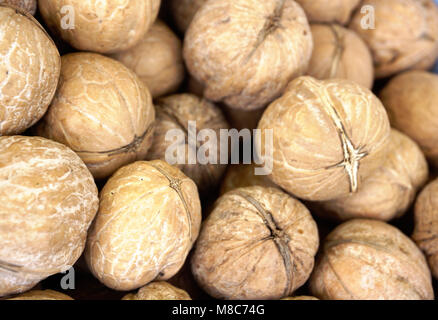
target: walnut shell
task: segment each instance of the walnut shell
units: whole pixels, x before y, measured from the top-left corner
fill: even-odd
[[[297,296],[295,297],[290,297],[284,298],[281,300],[319,300],[318,298],[311,296]]]
[[[170,0],[170,8],[175,24],[181,33],[185,33],[194,17],[197,12],[202,5],[208,1],[206,0]]]
[[[413,202],[417,192],[426,182],[428,178],[428,166],[424,156],[417,144],[405,135],[395,130],[391,131],[391,141],[388,154],[384,164],[373,172],[371,176],[366,179],[358,193],[330,201],[323,204],[324,209],[336,218],[340,220],[346,220],[356,218],[362,218],[375,219],[387,221],[399,217],[405,213]]]
[[[438,101],[438,75],[421,71],[408,71],[393,78],[381,92],[380,97],[388,112],[391,124],[395,128],[404,133],[417,142],[428,159],[434,166],[438,166],[438,138],[437,134],[438,126],[438,111],[437,107]]]
[[[97,189],[92,176],[80,158],[72,151],[63,145],[43,138],[12,136],[10,137],[0,137],[0,279],[0,296],[23,292],[29,289],[41,280],[49,276],[69,269],[81,255],[84,249],[87,231],[97,211],[98,205]]]
[[[85,255],[89,267],[93,274],[104,284],[108,287],[116,290],[127,291],[136,289],[156,280],[167,280],[177,273],[182,266],[192,246],[198,235],[201,221],[201,208],[196,184],[177,169],[160,160],[148,162],[137,162],[119,169],[107,182],[100,194],[100,206],[98,214],[89,233]]]
[[[230,191],[238,188],[254,186],[273,187],[278,187],[265,175],[255,175],[255,169],[257,167],[253,164],[241,164],[239,165],[230,165],[227,170],[226,174],[222,182],[220,193],[222,195]]]
[[[374,69],[372,57],[370,51],[367,46],[359,36],[353,31],[334,24],[324,25],[326,24],[312,24],[311,29],[314,44],[314,48],[307,74],[320,80],[336,78],[347,79],[358,83],[370,89],[372,88],[374,80]]]
[[[426,254],[432,273],[435,278],[438,278],[438,250],[437,252],[438,231],[438,179],[436,179],[427,185],[417,198],[415,206],[415,228],[412,237],[417,244]]]
[[[156,103],[157,118],[155,126],[155,131],[153,143],[147,156],[148,159],[153,160],[157,159],[166,160],[166,153],[175,141],[167,141],[166,134],[170,130],[182,130],[186,137],[183,143],[185,150],[185,159],[184,164],[174,164],[195,182],[201,191],[207,191],[218,184],[226,170],[226,165],[220,165],[220,150],[219,145],[220,129],[228,129],[229,127],[220,109],[206,100],[190,94],[178,94],[159,99]],[[196,161],[196,164],[188,164],[189,149],[191,147],[195,155],[203,144],[199,143],[195,146],[189,143],[188,139],[189,133],[189,121],[195,121],[198,133],[204,129],[209,129],[213,131],[218,139],[217,144],[217,160],[218,164],[202,164]]]
[[[204,223],[192,259],[192,270],[195,278],[208,293],[215,298],[236,299],[277,299],[288,296],[296,289],[305,283],[312,270],[319,241],[317,227],[308,210],[297,200],[278,189],[256,186],[232,190],[218,199],[212,212]]]
[[[383,164],[389,142],[390,128],[387,115],[380,101],[367,89],[351,81],[338,79],[319,81],[310,77],[300,77],[291,83],[283,96],[271,104],[265,112],[259,124],[261,131],[261,139],[256,139],[256,147],[269,164],[272,159],[273,169],[270,177],[275,183],[296,196],[308,200],[321,201],[335,199],[360,190],[361,182],[370,175],[378,167]],[[273,129],[273,142],[272,151],[264,145],[269,143],[268,129]]]
[[[431,280],[431,276],[425,259],[421,252],[411,240],[395,227],[380,221],[356,219],[345,223],[336,228],[325,240],[323,251],[316,266],[310,282],[311,291],[316,297],[327,300],[396,300],[419,299],[432,300],[434,296]]]
[[[183,80],[185,73],[182,56],[182,48],[181,41],[162,21],[156,21],[140,42],[129,50],[118,53],[111,56],[133,70],[146,85],[151,93],[153,98],[156,98],[173,92],[179,87]]]
[[[215,102],[222,101],[231,107],[245,109],[257,109],[264,106],[280,95],[291,79],[303,74],[306,70],[310,59],[313,46],[310,28],[304,13],[300,6],[294,0],[211,0],[200,8],[187,31],[184,42],[183,55],[190,73],[205,86],[204,97]]]
[[[47,113],[36,130],[37,134],[62,143],[70,147],[82,158],[96,178],[105,178],[123,165],[145,157],[153,139],[153,122],[155,118],[155,113],[150,94],[147,89],[134,73],[117,61],[97,54],[89,53],[75,53],[63,56],[60,82],[54,99]]]
[[[329,0],[331,1],[323,0],[294,0],[302,6],[310,22],[316,22],[335,23],[344,24],[348,23],[354,10],[357,8],[361,1],[362,0]]]
[[[56,291],[50,290],[34,290],[22,294],[13,298],[7,299],[8,300],[73,300],[71,297],[65,294]]]
[[[58,51],[52,40],[42,27],[31,15],[0,3],[0,54],[1,58],[0,63],[0,135],[11,135],[21,133],[38,121],[45,113],[55,93],[60,73],[61,63]]]
[[[3,4],[14,6],[22,9],[28,13],[32,15],[34,15],[36,13],[37,5],[37,0],[0,0],[0,5]]]
[[[157,17],[161,1],[159,0],[91,0],[87,1],[79,0],[39,0],[39,9],[43,18],[50,29],[75,48],[81,51],[91,51],[101,53],[111,53],[119,51],[126,50],[135,45],[141,40]],[[71,29],[68,25],[63,27],[63,23],[71,23],[75,22]],[[74,20],[69,19],[69,14],[73,14]],[[71,7],[73,11],[63,9]]]
[[[368,45],[373,55],[375,67],[375,73],[377,78],[387,77],[405,70],[412,69],[426,70],[433,66],[438,56],[438,9],[432,0],[363,0],[362,6],[370,6],[374,7],[375,25],[374,29],[363,28],[362,24],[366,16],[359,11],[353,17],[350,27],[358,33]]]
[[[135,294],[129,294],[125,296],[122,300],[191,300],[191,299],[187,292],[172,285],[166,282],[162,281],[153,282],[143,287]]]

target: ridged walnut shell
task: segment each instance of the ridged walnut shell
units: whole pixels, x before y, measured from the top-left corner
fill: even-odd
[[[361,0],[296,0],[303,8],[310,22],[338,23],[344,25],[349,22],[350,19],[353,12],[359,5]]]
[[[0,137],[0,296],[18,293],[28,290],[41,280],[49,276],[69,269],[77,260],[83,252],[88,229],[98,209],[98,192],[92,176],[80,158],[72,151],[63,145],[43,138],[12,136],[13,137]]]
[[[191,299],[187,292],[172,285],[166,282],[162,281],[153,282],[139,289],[137,293],[133,294],[129,294],[125,296],[122,300],[191,300]]]
[[[22,294],[13,298],[7,299],[10,300],[65,300],[73,300],[71,297],[65,294],[56,291],[50,290],[34,290]]]
[[[220,130],[230,128],[220,109],[210,102],[206,100],[190,94],[177,94],[159,99],[156,103],[157,120],[155,126],[155,131],[153,143],[147,156],[149,160],[166,160],[166,154],[171,146],[176,142],[172,140],[167,141],[166,134],[171,130],[180,130],[182,135],[185,139],[181,143],[185,152],[185,157],[183,163],[177,163],[173,164],[181,170],[198,185],[199,190],[204,191],[210,190],[218,184],[225,172],[227,165],[220,165]],[[217,139],[217,164],[200,164],[198,157],[195,164],[189,164],[189,147],[193,151],[195,155],[199,152],[204,143],[199,142],[194,145],[188,141],[189,133],[189,121],[195,121],[198,135],[201,130],[213,130]]]
[[[153,161],[149,162],[141,161],[121,168],[109,179],[100,194],[100,209],[89,233],[85,255],[89,267],[93,274],[104,284],[108,287],[116,290],[127,291],[136,289],[156,280],[167,280],[177,273],[182,266],[198,235],[201,221],[201,208],[196,184],[179,170],[162,161]]]
[[[323,250],[310,281],[310,287],[314,296],[326,300],[433,300],[434,296],[431,280],[431,276],[425,258],[421,252],[411,240],[395,227],[380,221],[356,219],[345,223],[336,228],[325,240]]]
[[[89,53],[74,53],[62,56],[62,66],[60,82],[54,99],[47,113],[37,128],[37,134],[62,143],[73,149],[83,160],[87,165],[95,178],[105,178],[124,165],[145,157],[153,139],[153,124],[155,117],[155,112],[150,94],[139,78],[130,70],[117,61],[97,54]]]
[[[335,199],[360,190],[361,183],[377,168],[383,164],[390,136],[390,128],[387,114],[379,99],[369,90],[351,81],[338,79],[319,81],[310,77],[300,77],[291,83],[283,96],[271,104],[265,112],[259,124],[261,131],[261,137],[256,139],[257,149],[267,162],[272,158],[273,168],[271,178],[275,183],[296,196],[307,200],[322,201]],[[272,151],[264,146],[270,143],[268,128],[273,130],[273,142]]]
[[[0,0],[0,5],[3,4],[11,5],[22,9],[28,13],[32,15],[34,15],[36,13],[37,5],[37,0]]]
[[[374,8],[373,13],[375,17],[375,29],[363,28],[363,22],[367,20],[367,14],[357,11],[352,20],[350,27],[360,35],[370,48],[374,58],[375,72],[377,78],[387,77],[409,69],[413,69],[426,70],[433,66],[438,56],[438,9],[433,0],[364,0],[361,6],[371,6]]]
[[[144,36],[156,19],[160,8],[161,0],[90,0],[86,1],[80,0],[39,0],[39,10],[46,23],[51,30],[72,46],[81,51],[90,51],[100,53],[113,53],[119,51],[126,50],[137,44]],[[63,22],[67,25],[63,27]],[[70,27],[70,23],[75,25]]]
[[[111,56],[133,70],[145,84],[151,93],[153,98],[156,98],[173,92],[179,87],[183,80],[185,73],[182,56],[182,46],[181,41],[173,32],[170,28],[160,21],[156,21],[139,43],[130,49]]]
[[[372,88],[374,80],[374,71],[373,60],[370,51],[364,42],[354,31],[347,29],[335,24],[312,24],[311,29],[314,44],[314,48],[307,72],[307,74],[320,80],[337,78],[350,80],[362,85],[370,89]]]
[[[191,261],[193,274],[203,289],[213,297],[224,299],[277,299],[289,296],[298,288],[304,284],[310,275],[314,264],[314,259],[319,243],[317,227],[308,210],[297,200],[278,189],[255,186],[232,190],[218,199],[212,212],[204,223]]]
[[[31,15],[0,3],[0,131],[0,135],[12,135],[21,133],[38,121],[45,113],[55,93],[58,82],[61,66],[61,60],[57,49],[52,40],[42,27]]]
[[[393,129],[391,132],[391,140],[388,153],[385,162],[382,166],[375,170],[373,174],[365,180],[359,192],[351,195],[330,201],[322,204],[327,213],[339,220],[346,220],[356,218],[376,219],[386,221],[402,216],[414,201],[417,192],[426,182],[428,178],[428,165],[424,155],[416,143],[405,135]]]
[[[392,126],[404,133],[417,142],[428,159],[434,166],[438,166],[438,106],[438,75],[422,71],[409,71],[394,77],[380,93],[381,100],[388,112],[389,118]]]
[[[281,95],[290,80],[303,74],[306,70],[311,56],[313,45],[310,29],[305,14],[299,5],[294,0],[211,0],[200,8],[186,33],[183,52],[184,58],[189,71],[205,88],[204,95],[207,99],[217,102],[224,102],[231,107],[245,109],[257,109],[266,105],[276,98]]]
[[[438,198],[438,180],[435,180],[427,185],[417,198],[415,206],[415,229],[412,237],[419,247],[423,250],[427,257],[432,273],[435,278],[438,278]]]

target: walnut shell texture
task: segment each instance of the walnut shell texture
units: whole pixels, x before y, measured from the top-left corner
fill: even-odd
[[[405,213],[413,202],[417,192],[426,182],[428,178],[428,166],[425,157],[417,144],[405,135],[393,129],[391,133],[391,141],[388,154],[384,164],[373,172],[372,175],[365,180],[359,192],[327,202],[323,204],[324,209],[330,212],[339,220],[346,220],[356,218],[360,218],[377,219],[387,221],[399,217]]]
[[[310,22],[337,23],[344,25],[349,22],[350,19],[353,12],[359,5],[361,0],[329,0],[331,1],[323,0],[296,0],[303,8]]]
[[[128,49],[140,41],[154,22],[157,17],[161,2],[161,0],[91,0],[87,1],[79,0],[39,0],[39,9],[43,18],[50,29],[75,48],[81,51],[90,51],[100,53],[111,53]],[[73,27],[63,27],[62,22],[75,22]],[[72,13],[74,18],[73,21],[69,18]],[[64,11],[63,8],[73,9],[73,11],[68,10]]]
[[[318,298],[311,296],[297,296],[295,297],[290,297],[284,298],[281,300],[319,300]]]
[[[215,298],[236,299],[277,299],[288,296],[296,289],[305,283],[311,273],[314,263],[314,257],[318,248],[319,240],[316,224],[305,206],[279,189],[255,186],[233,190],[218,199],[212,212],[204,223],[191,261],[193,274],[205,291]]]
[[[433,66],[438,56],[438,9],[433,0],[363,0],[362,6],[370,6],[374,7],[375,25],[374,29],[365,28],[362,26],[365,15],[358,11],[354,16],[350,25],[350,28],[356,31],[368,45],[373,55],[375,67],[375,73],[377,78],[387,77],[405,70],[412,69],[426,70]]]
[[[172,285],[166,282],[162,281],[153,282],[143,287],[135,294],[129,294],[125,296],[122,300],[191,300],[191,299],[187,292]]]
[[[197,12],[202,5],[208,1],[206,0],[170,0],[170,7],[175,24],[181,33],[185,33],[194,17]]]
[[[34,290],[27,292],[15,297],[14,297],[7,300],[73,300],[71,297],[65,294],[56,291],[50,290]]]
[[[37,5],[37,0],[0,0],[0,5],[3,4],[11,5],[22,9],[28,13],[32,15],[34,15],[36,13]]]
[[[40,24],[29,14],[0,3],[0,54],[1,58],[0,63],[0,135],[12,135],[21,133],[38,121],[45,113],[55,93],[58,82],[61,66],[61,60],[56,46]]]
[[[70,147],[82,158],[96,178],[105,178],[122,166],[138,159],[144,159],[152,142],[155,112],[150,93],[135,73],[117,61],[94,53],[74,53],[62,56],[62,68],[60,82],[54,99],[47,113],[36,130],[37,134],[62,143]]]
[[[205,86],[204,96],[208,99],[217,102],[222,101],[231,107],[245,109],[257,109],[266,105],[279,96],[286,87],[290,80],[303,74],[306,70],[311,56],[313,45],[309,24],[301,7],[294,0],[211,0],[200,8],[187,31],[184,42],[183,55],[189,71],[192,75]]]
[[[98,209],[98,192],[92,176],[80,158],[72,151],[63,145],[43,138],[12,136],[10,137],[0,137],[0,296],[23,292],[29,289],[39,281],[49,276],[69,269],[81,255],[84,249],[87,231]]]
[[[438,126],[438,75],[422,71],[408,71],[393,78],[380,93],[381,100],[388,112],[389,118],[392,126],[404,133],[417,142],[430,162],[435,166],[438,166],[438,138],[437,134]]]
[[[346,79],[354,81],[370,89],[372,88],[374,80],[374,71],[373,60],[370,51],[364,42],[354,31],[347,29],[335,24],[312,24],[311,29],[314,44],[314,48],[307,74],[320,80],[336,78]]]
[[[327,300],[433,300],[434,296],[431,280],[431,276],[425,259],[421,252],[411,240],[395,227],[380,221],[356,219],[345,223],[336,228],[325,240],[323,251],[316,266],[310,282],[311,291],[316,297]]]
[[[338,79],[319,81],[311,77],[301,77],[291,82],[283,96],[271,104],[265,112],[259,124],[261,131],[261,138],[256,140],[257,148],[266,161],[272,157],[273,169],[270,177],[275,183],[296,196],[307,200],[322,201],[335,199],[358,191],[363,180],[385,161],[390,134],[390,128],[387,114],[379,99],[373,95],[371,91],[351,81]],[[269,129],[273,129],[273,145],[271,150],[265,146],[268,138]]]
[[[417,244],[426,254],[432,273],[435,278],[438,278],[438,208],[438,180],[436,179],[426,186],[417,199],[415,206],[415,229],[412,237]]]
[[[170,28],[160,21],[156,21],[140,42],[129,50],[118,53],[111,56],[133,70],[145,84],[151,92],[153,99],[173,92],[179,87],[183,80],[185,73],[182,56],[182,46],[181,41],[173,32]]]
[[[99,212],[89,233],[85,255],[89,268],[98,279],[109,288],[122,291],[134,290],[156,280],[167,280],[177,273],[182,266],[192,246],[198,235],[201,221],[201,207],[196,184],[179,170],[162,161],[157,160],[149,162],[142,161],[133,163],[118,170],[108,181],[101,192]]]
[[[201,143],[194,145],[188,143],[189,127],[189,121],[195,121],[198,133],[202,129],[213,130],[217,137],[220,137],[220,129],[228,129],[229,125],[223,115],[220,109],[210,102],[191,94],[176,94],[157,100],[156,105],[157,119],[155,125],[155,131],[153,143],[147,156],[148,159],[153,160],[157,159],[164,160],[169,147],[175,141],[166,141],[166,133],[173,129],[181,130],[184,134],[186,138],[183,142],[186,152],[186,159],[183,164],[174,164],[197,184],[199,190],[204,191],[208,190],[217,185],[225,172],[226,165],[220,165],[220,148],[217,148],[217,160],[218,164],[202,164],[198,162],[195,164],[190,164],[188,160],[188,149],[192,148],[195,153],[199,151]],[[219,146],[220,141],[217,141],[217,146]]]

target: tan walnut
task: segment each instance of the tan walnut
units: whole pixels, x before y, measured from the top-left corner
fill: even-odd
[[[353,12],[358,6],[362,0],[296,0],[303,8],[310,22],[337,23],[344,25],[349,22],[350,19]]]
[[[27,292],[15,297],[7,299],[10,300],[73,300],[71,297],[65,294],[56,291],[50,290],[34,290]]]
[[[37,5],[37,0],[0,0],[0,5],[3,4],[14,6],[22,9],[28,13],[32,15],[34,15],[36,13]]]
[[[139,289],[137,293],[133,294],[129,294],[125,296],[122,300],[191,300],[191,299],[187,292],[172,285],[166,282],[162,281],[156,281],[158,282],[153,282]]]
[[[172,16],[176,26],[180,32],[185,33],[194,17],[197,12],[202,5],[208,1],[206,0],[170,0],[170,8]]]

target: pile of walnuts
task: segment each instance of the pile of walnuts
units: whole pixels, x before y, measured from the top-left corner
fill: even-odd
[[[85,299],[162,300],[219,299],[330,300],[346,299],[361,300],[433,300],[438,267],[438,75],[429,72],[438,59],[438,6],[430,0],[91,0],[0,0],[0,300],[60,300]],[[240,157],[230,157],[237,145],[222,144],[232,131],[251,139],[250,147],[237,144]],[[65,288],[63,275],[74,271],[75,290]],[[259,169],[269,164],[268,172]]]

